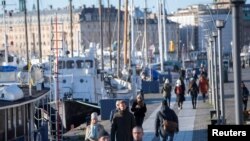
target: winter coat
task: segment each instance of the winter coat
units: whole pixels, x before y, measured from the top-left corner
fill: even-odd
[[[199,92],[199,89],[195,81],[194,82],[190,82],[189,86],[188,93],[190,93],[191,96],[197,96]]]
[[[99,124],[99,123],[96,124],[97,128],[97,134],[96,138],[92,138],[90,137],[91,135],[91,129],[92,125],[91,124],[86,127],[85,140],[88,141],[97,141],[100,134],[104,129],[103,125]]]
[[[163,89],[162,87],[161,93],[164,95],[162,96],[166,98],[167,97],[171,97],[171,93],[172,87],[170,84],[164,84]]]
[[[208,81],[205,77],[202,76],[199,80],[199,88],[201,93],[206,94],[208,91],[208,84],[209,86]]]
[[[111,141],[132,141],[133,139],[132,134],[132,130],[135,125],[135,121],[134,116],[133,114],[129,112],[128,107],[126,110],[122,111],[120,110],[114,114],[114,115],[111,127]]]
[[[138,117],[136,116],[140,117],[144,117],[147,110],[146,105],[143,101],[142,104],[139,104],[137,100],[135,100],[132,105],[131,110],[133,113],[134,111],[134,116]],[[140,108],[136,108],[137,105],[140,105]]]
[[[247,87],[244,86],[242,89],[242,99],[244,100],[248,100],[249,93],[249,89],[248,91]]]
[[[158,111],[156,116],[155,123],[155,133],[159,133],[160,131],[160,133],[163,137],[166,136],[166,135],[168,131],[164,130],[163,127],[163,123],[164,119],[167,120],[173,121],[177,123],[178,127],[176,131],[177,133],[179,129],[178,118],[175,112],[167,106],[162,105],[162,107],[160,111]]]

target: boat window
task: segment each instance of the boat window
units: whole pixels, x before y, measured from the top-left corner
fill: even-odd
[[[74,60],[68,60],[67,63],[67,68],[70,69],[74,68]]]
[[[58,61],[58,69],[64,69],[65,67],[65,61]]]
[[[93,61],[91,60],[85,60],[85,68],[92,68],[93,66]]]
[[[84,68],[84,61],[82,60],[78,60],[76,61],[77,67],[78,68]]]

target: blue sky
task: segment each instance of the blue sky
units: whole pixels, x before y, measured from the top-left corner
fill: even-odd
[[[166,7],[168,12],[172,12],[177,10],[179,8],[183,8],[193,4],[208,4],[213,2],[213,0],[166,0]],[[48,5],[53,5],[54,8],[60,7],[64,7],[68,5],[69,4],[69,0],[40,0],[40,8],[42,9],[47,8],[50,6]],[[76,7],[80,6],[84,4],[87,6],[89,6],[94,5],[92,4],[98,5],[99,0],[72,0],[73,5]],[[5,6],[9,9],[17,9],[18,7],[18,1],[20,0],[6,0],[6,2],[8,6]],[[149,10],[156,11],[157,9],[157,1],[159,0],[147,0]],[[32,5],[35,4],[36,4],[37,0],[26,0],[28,9],[31,9]],[[134,0],[136,6],[144,7],[144,1],[146,0]],[[118,4],[118,0],[110,0],[110,4],[117,6]],[[107,0],[102,0],[103,4],[106,5],[107,5]],[[122,6],[125,0],[121,0]],[[247,0],[247,2],[248,4],[250,0]]]

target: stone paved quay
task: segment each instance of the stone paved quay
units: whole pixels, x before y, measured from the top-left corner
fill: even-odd
[[[175,135],[174,141],[207,141],[207,128],[210,123],[211,125],[210,116],[210,110],[213,110],[213,106],[209,103],[208,99],[204,104],[199,94],[198,101],[196,109],[192,109],[191,99],[189,95],[186,95],[186,100],[184,103],[182,110],[178,110],[175,101],[175,97],[174,93],[171,102],[171,106],[176,112],[178,114],[180,131]],[[156,113],[160,108],[160,103],[162,99],[162,94],[145,94],[145,101],[147,105],[148,110],[146,114],[145,120],[143,124],[144,132],[145,132],[144,137],[144,141],[151,141],[154,136],[154,122]],[[228,72],[228,82],[224,83],[225,103],[225,114],[226,124],[235,124],[235,110],[234,93],[233,72]],[[84,132],[85,125],[83,125],[65,134],[65,135],[68,140],[72,140],[77,141],[83,140]],[[247,69],[242,69],[242,80],[245,81],[246,86],[250,91],[250,68],[245,68]],[[101,122],[107,131],[110,131],[110,122],[107,120]],[[248,109],[250,109],[250,104],[248,104]]]

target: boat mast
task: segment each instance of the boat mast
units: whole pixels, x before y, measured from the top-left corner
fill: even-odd
[[[127,31],[128,33],[127,29],[128,23],[127,25],[128,17],[128,0],[125,0],[125,13],[124,28],[125,28],[124,31],[124,67],[128,66],[127,65],[127,60],[128,62],[127,57]]]
[[[7,42],[6,27],[5,15],[5,11],[6,1],[4,0],[2,1],[3,11],[3,18],[4,28],[5,26],[4,31],[4,41],[5,55],[5,63],[8,64],[8,49]]]
[[[37,9],[38,23],[38,37],[39,51],[39,62],[42,63],[42,50],[41,47],[42,49],[41,44],[41,34],[40,19],[40,11],[39,0],[37,0]]]
[[[145,52],[145,57],[146,65],[150,64],[149,63],[148,53],[147,40],[147,0],[145,0],[145,4],[144,15],[144,40],[145,50],[146,54]]]
[[[27,57],[27,63],[29,63],[29,48],[28,44],[29,44],[28,40],[28,36],[27,23],[27,11],[26,4],[26,0],[24,0],[24,13],[25,27],[25,33],[26,43],[26,47],[27,55],[26,53]]]
[[[69,0],[70,4],[69,6],[70,10],[70,31],[71,45],[71,56],[73,57],[74,56],[73,53],[73,23],[72,10],[72,0]]]
[[[132,0],[131,3],[131,51],[130,49],[131,58],[132,58],[130,62],[131,62],[132,74],[132,81],[131,79],[132,83],[131,81],[132,85],[132,89],[133,95],[135,98],[136,94],[136,88],[137,90],[136,83],[136,63],[135,59],[136,61],[135,57],[136,51],[134,44],[134,0]]]
[[[117,39],[118,37],[118,41],[117,56],[117,77],[120,78],[120,14],[121,0],[118,0],[118,32],[117,37],[118,35]]]
[[[99,0],[99,18],[100,22],[99,20],[100,24],[100,41],[101,55],[101,69],[104,70],[104,65],[103,50],[103,31],[102,16],[102,0]]]
[[[110,56],[110,68],[112,71],[112,49],[111,44],[112,46],[111,39],[111,34],[110,25],[111,27],[110,22],[111,10],[109,0],[108,1],[108,38],[109,44],[110,50],[109,48],[110,54],[109,58]]]

